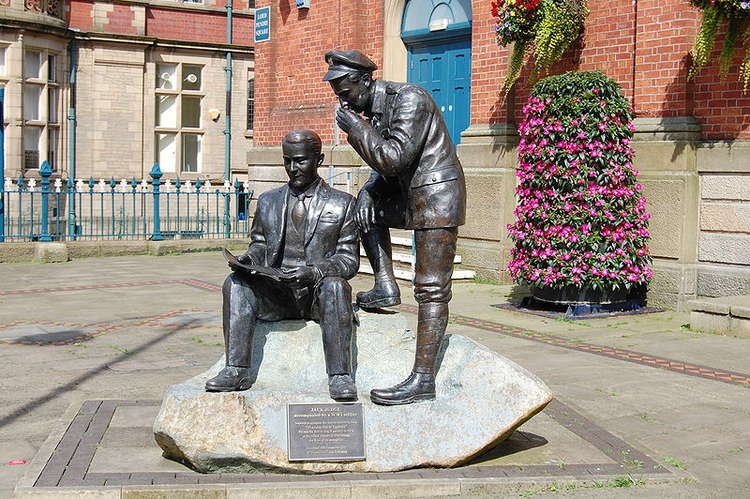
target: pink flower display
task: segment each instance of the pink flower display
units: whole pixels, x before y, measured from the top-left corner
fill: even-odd
[[[632,112],[617,83],[598,72],[571,72],[541,80],[534,88],[524,109],[525,119],[519,126],[517,206],[515,223],[506,227],[515,244],[508,267],[514,282],[531,286],[560,288],[571,286],[609,291],[647,284],[653,275],[650,263],[648,221],[651,215],[646,212],[646,200],[641,194],[642,186],[636,182],[637,172],[633,167],[632,134]]]

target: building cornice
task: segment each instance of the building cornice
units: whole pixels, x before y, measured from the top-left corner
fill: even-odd
[[[94,41],[135,45],[146,45],[156,47],[189,49],[191,50],[231,52],[241,54],[254,54],[254,48],[249,46],[233,44],[227,44],[207,42],[200,42],[166,39],[145,36],[75,31],[70,31],[74,33],[75,39],[81,41]]]

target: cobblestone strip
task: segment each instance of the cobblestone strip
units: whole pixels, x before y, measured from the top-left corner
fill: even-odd
[[[449,320],[452,323],[470,326],[475,328],[519,338],[526,339],[571,350],[588,353],[679,373],[723,382],[737,385],[750,386],[750,375],[681,361],[629,350],[571,340],[561,337],[501,324],[496,322],[484,320],[452,313]],[[417,307],[413,305],[404,304],[394,307],[401,311],[413,314],[417,314]]]
[[[55,449],[33,486],[44,487],[57,486],[66,470],[90,424],[102,402],[98,400],[89,400],[84,403],[78,413],[68,427],[60,442]]]
[[[620,465],[620,472],[668,473],[669,471],[654,461],[642,452],[631,447],[625,442],[607,431],[568,406],[558,400],[554,400],[546,407],[544,412],[559,424],[588,442]]]
[[[159,400],[105,400],[101,401],[86,401],[48,462],[35,486],[58,486],[63,487],[180,484],[215,484],[284,482],[290,484],[298,483],[373,480],[385,480],[481,478],[545,478],[558,476],[592,478],[618,475],[637,472],[667,474],[672,473],[583,416],[574,409],[556,400],[552,401],[544,411],[551,418],[603,452],[615,462],[565,465],[548,464],[538,465],[496,465],[463,467],[446,469],[420,469],[383,473],[356,473],[350,472],[313,475],[260,473],[214,474],[203,474],[192,472],[139,472],[87,473],[88,466],[118,406],[159,406]]]
[[[656,368],[660,368],[683,374],[744,386],[750,386],[750,375],[651,355],[645,353],[588,343],[579,342],[548,334],[505,325],[499,323],[451,313],[450,322],[469,326],[514,337],[527,339],[580,352],[585,352]],[[21,290],[0,291],[0,296],[16,294],[28,294],[79,290],[143,286],[163,284],[183,284],[191,287],[213,291],[220,291],[222,286],[196,279],[175,279],[126,283],[115,283],[84,286],[53,288],[41,288]],[[141,325],[151,326],[152,323],[111,326],[101,331],[89,334],[96,336],[112,330]],[[412,314],[417,313],[417,307],[413,305],[403,304],[394,308]],[[70,344],[68,340],[59,344]],[[169,314],[184,312],[178,311]],[[156,318],[152,322],[160,319]]]
[[[29,294],[36,294],[56,292],[87,290],[100,289],[108,289],[126,287],[137,287],[153,285],[176,283],[181,283],[184,281],[168,279],[168,280],[144,281],[140,282],[118,283],[100,284],[51,288],[36,288],[16,290],[0,290],[0,296]]]
[[[219,291],[223,288],[212,283],[200,280],[192,279],[184,280],[178,281],[181,283],[191,287],[213,291]]]

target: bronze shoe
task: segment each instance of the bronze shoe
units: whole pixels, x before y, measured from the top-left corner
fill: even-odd
[[[390,388],[380,389],[373,389],[370,394],[372,402],[381,405],[399,405],[408,404],[419,401],[435,399],[435,383],[433,374],[412,372],[408,378],[402,382]]]
[[[331,398],[339,402],[348,402],[357,400],[357,395],[356,388],[353,378],[348,374],[340,374],[336,375],[329,376],[329,393]]]
[[[357,305],[361,308],[366,309],[374,309],[394,306],[401,303],[399,287],[395,281],[389,281],[383,280],[381,281],[376,281],[375,286],[370,291],[357,293],[356,298]]]
[[[249,369],[244,367],[226,366],[217,375],[206,382],[205,389],[209,392],[220,392],[241,391],[249,389],[253,384],[249,376]]]

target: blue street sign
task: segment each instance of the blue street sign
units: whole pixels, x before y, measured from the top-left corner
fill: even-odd
[[[257,43],[270,40],[271,36],[271,29],[270,6],[259,8],[255,10],[255,26],[254,41]]]

